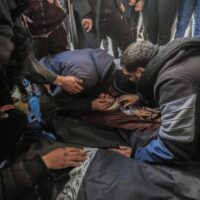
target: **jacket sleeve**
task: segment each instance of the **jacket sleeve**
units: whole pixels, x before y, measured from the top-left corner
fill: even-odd
[[[51,83],[56,80],[57,75],[52,72],[50,72],[44,67],[32,56],[26,56],[31,52],[30,45],[30,39],[28,39],[29,36],[21,22],[17,18],[13,21],[11,12],[15,11],[11,11],[12,3],[7,3],[12,1],[1,0],[0,5],[0,17],[2,22],[0,25],[0,62],[1,60],[0,69],[0,73],[8,64],[11,58],[13,60],[12,64],[13,64],[12,68],[16,67],[17,68],[15,64],[17,63],[24,66],[22,69],[21,75],[25,75],[32,80],[39,83]],[[17,55],[17,61],[14,57],[14,55]],[[13,5],[14,8],[17,5]]]
[[[137,149],[135,153],[135,159],[150,162],[156,162],[173,161],[171,160],[178,161],[189,160],[193,158],[196,152],[199,135],[199,128],[197,121],[200,117],[199,114],[197,100],[199,97],[199,93],[192,81],[180,76],[171,77],[167,76],[156,84],[155,89],[156,99],[158,99],[159,106],[161,111],[161,121],[162,123],[159,132],[158,138],[151,141],[147,146],[143,147]]]
[[[52,83],[56,80],[57,76],[55,73],[49,70],[44,66],[35,58],[33,56],[29,55],[26,61],[29,67],[27,70],[26,75],[27,79],[28,79],[34,82],[39,83],[47,83],[51,84]]]
[[[13,67],[20,70],[21,77],[25,77],[34,82],[41,83],[50,83],[54,82],[57,76],[55,73],[51,72],[45,67],[41,64],[39,62],[33,55],[32,48],[33,44],[32,43],[32,39],[30,35],[25,28],[24,25],[20,19],[16,19],[14,25],[13,29],[14,31],[13,42],[14,40],[15,47],[12,53],[11,59],[11,63]]]
[[[41,179],[48,176],[48,171],[45,165],[42,160],[39,156],[37,156],[33,159],[28,161],[19,161],[13,164],[7,168],[0,171],[0,199],[3,200],[8,200],[21,199],[22,196],[31,191],[31,190],[39,181]]]

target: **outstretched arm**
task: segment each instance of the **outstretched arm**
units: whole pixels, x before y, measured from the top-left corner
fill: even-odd
[[[46,154],[41,157],[39,155],[30,160],[25,160],[19,161],[13,164],[7,168],[0,171],[0,200],[8,200],[21,199],[21,196],[25,195],[25,194],[30,192],[33,187],[38,184],[41,179],[49,176],[49,170],[63,169],[69,167],[75,167],[80,165],[86,159],[86,155],[81,149],[75,148],[68,147],[64,148],[58,148]]]

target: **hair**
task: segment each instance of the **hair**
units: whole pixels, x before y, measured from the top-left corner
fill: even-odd
[[[111,85],[114,91],[121,95],[127,94],[136,93],[136,84],[134,82],[130,81],[130,78],[126,75],[123,73],[121,69],[117,69],[119,70],[116,70],[113,78],[112,83]]]
[[[154,46],[151,42],[147,41],[140,41],[131,44],[127,47],[123,53],[121,60],[121,65],[125,66],[127,70],[127,71],[131,72],[135,71],[138,67],[142,67],[145,68],[149,62],[153,57],[154,53]]]

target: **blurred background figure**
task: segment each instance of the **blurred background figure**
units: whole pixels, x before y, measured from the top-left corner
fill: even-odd
[[[148,32],[148,36],[150,41],[155,44],[163,45],[169,42],[171,37],[171,30],[176,14],[179,4],[179,0],[148,0],[147,3],[147,8],[148,26],[147,28]]]
[[[45,0],[40,3],[40,4],[36,6],[32,3],[30,8],[27,9],[24,13],[24,17],[25,23],[33,38],[35,43],[35,52],[36,56],[38,59],[42,58],[42,57],[50,54],[59,53],[59,52],[69,50],[68,37],[68,32],[65,25],[66,15],[64,10],[59,0]]]
[[[79,29],[79,45],[75,48],[99,48],[101,39],[108,35],[117,45],[123,51],[132,41],[130,28],[126,18],[122,14],[120,10],[120,3],[115,0],[74,0],[73,3],[76,14],[78,14],[79,20],[81,24],[83,33],[84,33],[84,38],[81,33]],[[96,44],[94,43],[96,39]],[[91,45],[91,40],[93,42]]]
[[[180,6],[178,14],[177,24],[176,29],[175,38],[184,37],[186,33],[186,31],[190,23],[192,23],[192,37],[199,37],[200,35],[200,0],[182,0]]]
[[[138,0],[140,1],[132,0],[123,0],[124,8],[125,12],[124,13],[128,20],[131,30],[132,36],[132,40],[135,41],[137,40],[138,26],[139,19],[140,15],[140,13],[143,9],[144,5],[144,0]]]

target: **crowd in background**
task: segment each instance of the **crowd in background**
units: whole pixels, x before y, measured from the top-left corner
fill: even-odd
[[[200,19],[199,8],[199,0],[188,1],[190,0],[167,0],[118,0],[100,1],[96,0],[94,1],[86,0],[80,1],[76,0],[71,3],[71,1],[57,1],[45,1],[35,8],[34,6],[24,12],[24,20],[36,43],[38,59],[45,55],[70,49],[70,44],[72,43],[74,49],[87,48],[97,48],[101,46],[101,41],[103,41],[103,46],[106,51],[108,50],[108,45],[107,38],[111,38],[112,47],[115,58],[119,57],[119,52],[124,50],[130,43],[140,39],[148,40],[154,44],[164,45],[172,39],[185,36],[196,37],[200,35],[199,31],[200,27],[199,23]]]

